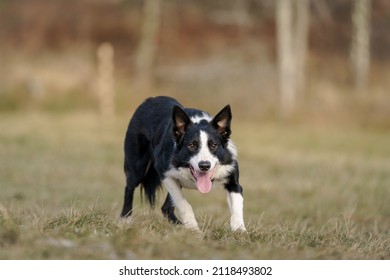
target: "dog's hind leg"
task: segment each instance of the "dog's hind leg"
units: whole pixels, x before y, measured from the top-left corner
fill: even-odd
[[[144,177],[148,166],[148,156],[140,159],[137,163],[133,163],[131,167],[125,165],[126,183],[123,208],[121,213],[121,217],[124,218],[131,216],[133,208],[133,202],[134,192],[137,186],[140,184]]]
[[[144,177],[147,170],[150,159],[150,155],[147,151],[147,145],[146,141],[141,141],[135,137],[127,135],[129,136],[126,138],[125,147],[125,158],[124,169],[126,177],[126,184],[124,198],[124,203],[122,211],[120,217],[125,218],[131,216],[133,208],[133,200],[135,188],[140,184]]]
[[[169,193],[168,193],[165,201],[161,209],[164,216],[165,217],[172,223],[175,224],[181,224],[181,223],[177,218],[174,213],[174,210],[175,208],[173,204],[172,199]]]
[[[138,184],[136,183],[132,183],[133,180],[132,180],[128,178],[126,180],[127,183],[126,184],[124,198],[124,203],[122,211],[120,216],[122,217],[120,218],[126,218],[130,216],[131,216],[133,208],[133,200],[135,188],[136,188]]]

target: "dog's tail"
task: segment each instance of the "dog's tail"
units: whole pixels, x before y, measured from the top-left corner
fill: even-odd
[[[156,192],[161,186],[161,181],[159,176],[153,165],[154,164],[151,164],[141,182],[143,190],[148,201],[152,208],[155,204],[156,198]]]

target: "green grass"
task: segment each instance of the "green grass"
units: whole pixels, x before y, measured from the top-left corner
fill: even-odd
[[[233,138],[238,146],[241,169],[241,182],[244,187],[246,233],[232,233],[229,229],[229,215],[224,190],[214,190],[211,194],[203,195],[194,191],[184,191],[192,205],[203,232],[199,235],[168,223],[156,208],[151,211],[136,192],[134,221],[130,226],[121,224],[118,217],[122,203],[124,180],[122,169],[122,143],[129,116],[121,116],[112,121],[105,121],[91,114],[20,113],[0,114],[0,259],[234,259],[390,259],[390,132],[350,127],[275,124],[269,123],[251,124],[235,120],[233,126]],[[159,206],[164,198],[163,191],[159,196]]]

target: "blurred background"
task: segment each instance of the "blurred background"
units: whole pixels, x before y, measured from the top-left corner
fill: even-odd
[[[72,0],[0,0],[0,112],[38,110],[54,112],[91,111],[109,116],[131,112],[147,96],[168,95],[178,98],[184,105],[203,108],[213,113],[227,103],[232,104],[235,116],[244,119],[295,119],[313,122],[353,122],[365,125],[390,126],[390,2],[385,0],[319,0],[313,1],[263,0]]]
[[[71,0],[0,0],[0,259],[163,258],[183,259],[190,258],[249,258],[389,259],[390,245],[390,0]],[[184,231],[174,230],[159,214],[153,215],[139,197],[135,199],[136,211],[134,227],[123,229],[116,222],[121,208],[125,180],[123,172],[123,139],[129,119],[136,107],[148,96],[167,95],[177,98],[184,106],[199,108],[214,114],[227,104],[231,104],[234,116],[232,138],[239,149],[240,181],[245,190],[245,218],[250,235],[228,234],[229,215],[226,210],[226,198],[219,190],[203,197],[196,192],[185,193],[206,233],[206,239],[197,241]]]

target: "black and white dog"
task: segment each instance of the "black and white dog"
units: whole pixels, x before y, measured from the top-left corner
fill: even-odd
[[[218,185],[222,185],[228,193],[227,200],[231,215],[230,222],[231,230],[235,231],[239,230],[246,231],[243,219],[243,203],[242,188],[239,183],[239,170],[237,160],[237,149],[230,139],[231,110],[229,105],[225,106],[213,119],[209,114],[199,110],[185,108],[172,98],[168,97],[156,97],[147,99],[135,112],[129,124],[125,140],[124,149],[125,153],[124,168],[126,176],[126,184],[123,209],[120,217],[127,218],[132,214],[133,193],[136,187],[141,183],[148,200],[153,207],[156,190],[162,185],[167,189],[168,195],[161,209],[164,215],[173,223],[181,223],[187,228],[199,230],[192,208],[183,195],[181,188],[197,189],[200,193],[207,193]],[[180,222],[176,217],[174,213],[175,206],[178,211]]]

